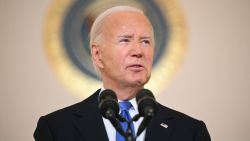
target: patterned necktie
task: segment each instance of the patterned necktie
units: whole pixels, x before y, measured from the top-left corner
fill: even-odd
[[[121,111],[120,115],[126,119],[128,121],[132,120],[131,119],[131,117],[129,113],[129,109],[133,106],[132,105],[129,101],[121,101],[123,102],[119,102],[119,104]],[[118,132],[116,132],[116,141],[125,141],[125,138]],[[126,133],[128,126],[127,122],[120,122],[121,125],[125,133]],[[133,123],[132,121],[131,126],[133,136],[135,136],[135,132]]]

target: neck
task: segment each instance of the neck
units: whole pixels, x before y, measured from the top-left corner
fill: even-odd
[[[123,86],[125,87],[121,86],[117,86],[105,85],[104,83],[104,88],[106,89],[110,89],[114,91],[115,92],[118,99],[121,100],[129,100],[135,97],[138,91],[144,88],[142,87],[144,86]]]

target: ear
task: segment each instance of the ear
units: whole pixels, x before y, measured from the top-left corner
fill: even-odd
[[[93,63],[97,66],[95,67],[99,67],[97,68],[102,69],[104,67],[102,62],[102,58],[101,49],[97,44],[92,44],[91,47],[91,55]]]

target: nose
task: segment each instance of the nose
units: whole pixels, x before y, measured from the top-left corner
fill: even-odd
[[[141,48],[140,43],[134,43],[131,50],[131,55],[132,57],[141,58],[143,55],[142,46]]]

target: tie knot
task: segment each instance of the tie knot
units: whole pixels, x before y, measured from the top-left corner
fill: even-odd
[[[119,105],[122,111],[127,110],[129,110],[132,106],[132,104],[128,101],[121,101],[123,102],[119,102]]]

